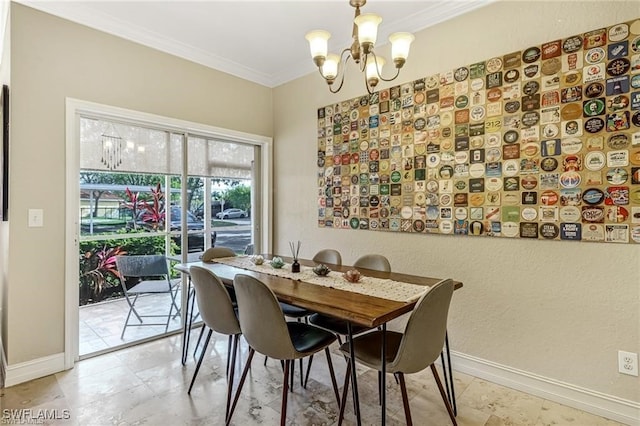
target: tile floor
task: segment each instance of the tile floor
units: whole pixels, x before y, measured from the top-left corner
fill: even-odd
[[[227,337],[215,333],[191,396],[186,393],[195,364],[191,354],[186,366],[181,365],[180,335],[176,335],[81,361],[71,370],[0,390],[0,423],[9,423],[9,410],[30,409],[32,414],[42,410],[59,414],[69,413],[68,420],[46,421],[42,424],[88,425],[223,425],[226,386],[225,371]],[[458,424],[463,425],[499,426],[504,425],[568,425],[573,426],[614,425],[618,423],[461,373],[454,373],[458,398]],[[263,357],[256,356],[232,421],[236,425],[278,424],[280,407],[282,371],[279,363],[271,360],[263,367]],[[323,356],[317,356],[314,361],[307,389],[299,387],[299,376],[289,400],[287,425],[333,425],[337,423],[338,411]],[[429,369],[406,377],[414,425],[446,425],[450,423]],[[358,367],[363,425],[380,424],[380,411],[377,401],[377,375],[374,371]],[[387,390],[388,411],[387,425],[405,424],[399,388],[391,378]],[[340,385],[344,377],[345,362],[333,346],[332,358]],[[349,398],[345,425],[356,424]],[[246,359],[247,349],[243,343],[240,364]]]
[[[121,299],[105,301],[100,303],[82,306],[79,309],[79,355],[83,357],[88,354],[124,345],[152,337],[161,335],[165,333],[165,326],[156,326],[128,327],[123,338],[120,338],[129,307],[125,299]],[[136,303],[136,308],[141,315],[155,315],[168,313],[170,306],[170,296],[166,294],[142,295]],[[180,318],[179,316],[170,320],[169,332],[181,329]],[[151,322],[164,322],[166,318],[152,318],[144,321]],[[180,292],[175,303],[180,307]],[[136,319],[132,317],[129,323],[137,323]]]

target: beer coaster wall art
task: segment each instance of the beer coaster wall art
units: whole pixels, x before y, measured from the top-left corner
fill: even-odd
[[[534,46],[449,70],[363,96],[317,109],[318,225],[322,227],[398,232],[614,243],[640,243],[640,18]]]

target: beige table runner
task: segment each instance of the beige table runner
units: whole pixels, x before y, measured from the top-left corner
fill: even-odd
[[[331,272],[326,276],[322,277],[318,276],[313,272],[312,267],[302,265],[299,273],[291,273],[291,264],[287,263],[280,269],[273,268],[267,261],[261,265],[256,265],[246,256],[238,256],[238,257],[216,258],[214,262],[252,271],[323,286],[401,302],[410,302],[416,300],[430,288],[430,287],[387,279],[376,278],[363,275],[358,283],[350,283],[344,279],[341,272]]]

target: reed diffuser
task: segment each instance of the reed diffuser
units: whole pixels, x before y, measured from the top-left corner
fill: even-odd
[[[299,241],[295,242],[289,242],[291,253],[292,253],[293,261],[291,269],[292,272],[300,272],[300,265],[298,261],[298,257],[301,244],[301,243],[302,242]]]

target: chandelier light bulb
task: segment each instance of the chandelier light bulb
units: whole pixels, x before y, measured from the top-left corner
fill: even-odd
[[[375,14],[363,14],[356,17],[354,21],[358,28],[358,37],[364,53],[368,54],[376,43],[378,26],[382,22],[382,18]]]
[[[328,39],[332,36],[329,32],[322,30],[315,30],[306,34],[305,38],[309,42],[310,50],[311,55],[317,67],[321,67],[326,59],[328,50]]]
[[[367,60],[366,69],[365,71],[367,83],[372,87],[375,87],[379,81],[380,76],[382,72],[383,67],[386,62],[384,58],[376,56],[374,57],[370,56]]]
[[[409,54],[410,47],[411,43],[415,40],[415,36],[413,34],[405,32],[399,32],[391,35],[389,39],[392,45],[392,57],[397,69],[400,68],[404,65]]]
[[[328,54],[324,63],[321,68],[322,74],[326,79],[328,84],[332,84],[337,76],[338,72],[338,65],[340,61],[340,57],[335,54]]]

